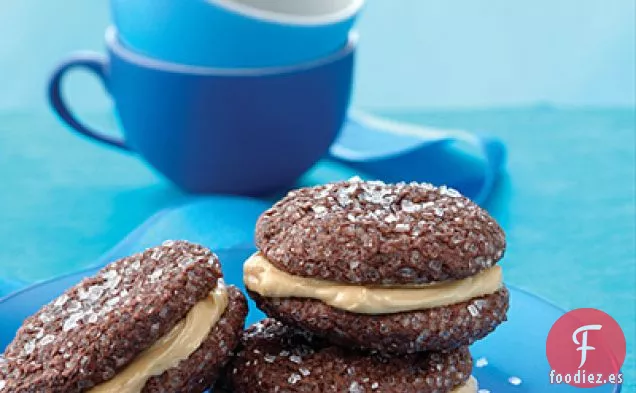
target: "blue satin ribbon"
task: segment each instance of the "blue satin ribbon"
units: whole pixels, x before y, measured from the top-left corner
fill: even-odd
[[[370,177],[388,182],[409,181],[428,182],[438,185],[444,184],[457,189],[466,196],[481,204],[487,199],[503,167],[505,156],[505,148],[499,140],[475,135],[465,131],[436,129],[386,120],[358,112],[353,112],[340,137],[330,149],[331,158],[352,168],[365,173]]]

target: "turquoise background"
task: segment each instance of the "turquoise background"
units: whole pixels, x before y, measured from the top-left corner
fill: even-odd
[[[544,297],[565,308],[598,307],[618,319],[628,339],[627,392],[635,392],[636,284],[636,165],[634,1],[629,0],[443,1],[400,0],[390,1],[370,0],[359,25],[362,35],[355,99],[356,107],[398,119],[433,126],[468,129],[501,137],[509,149],[508,170],[487,206],[507,230],[510,247],[504,262],[506,281]],[[43,98],[47,75],[58,60],[75,49],[100,49],[104,29],[109,20],[106,1],[65,0],[63,4],[36,0],[1,0],[0,5],[0,234],[0,277],[38,280],[90,264],[159,209],[188,200],[187,196],[162,180],[134,157],[106,149],[71,134],[50,113]],[[110,104],[96,81],[82,74],[72,77],[67,89],[72,101],[91,123],[116,130]],[[351,175],[341,168],[324,162],[309,175],[314,181]]]
[[[355,101],[358,107],[382,109],[516,106],[547,102],[571,106],[632,106],[636,101],[635,85],[636,51],[636,2],[629,0],[368,0],[358,26],[362,36],[358,67],[358,80]],[[0,108],[18,109],[31,108],[44,109],[42,88],[52,67],[69,52],[82,49],[101,50],[104,29],[109,23],[108,0],[102,0],[0,0]],[[89,77],[77,76],[69,88],[78,105],[87,110],[100,110],[109,107],[98,84]]]

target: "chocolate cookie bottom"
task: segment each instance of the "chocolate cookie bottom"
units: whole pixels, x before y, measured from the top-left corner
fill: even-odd
[[[500,290],[490,295],[472,299],[466,302],[418,311],[379,315],[357,314],[334,308],[318,300],[295,298],[266,298],[248,290],[249,295],[254,299],[258,307],[269,316],[290,325],[297,326],[342,346],[372,350],[377,350],[384,353],[405,354],[426,351],[441,351],[469,345],[487,335],[506,319],[506,315],[509,305],[509,291],[503,286]]]
[[[433,392],[446,393],[454,391],[468,382],[472,368],[472,361],[468,348],[463,347],[443,353],[432,352],[400,356],[392,356],[341,348],[298,328],[294,328],[272,319],[267,319],[250,327],[244,334],[237,355],[227,369],[226,381],[231,391],[238,393],[302,392],[342,392],[429,393]]]
[[[155,393],[178,392],[200,393],[212,386],[219,376],[221,370],[230,359],[232,352],[239,342],[247,313],[247,304],[244,296],[234,285],[227,288],[229,302],[227,308],[200,347],[187,359],[179,363],[177,367],[171,368],[159,376],[154,377],[148,380],[142,391],[144,393]]]

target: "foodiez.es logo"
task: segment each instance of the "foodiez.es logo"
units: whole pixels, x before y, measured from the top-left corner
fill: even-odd
[[[549,376],[551,384],[567,384],[578,387],[595,387],[609,383],[613,384],[622,383],[623,377],[620,370],[626,355],[626,345],[624,333],[618,324],[611,316],[597,309],[587,308],[570,311],[557,320],[549,332],[546,344],[546,353],[551,369]]]
[[[588,330],[600,330],[602,327],[602,325],[585,325],[575,330],[572,336],[572,340],[577,344],[581,344],[581,346],[577,348],[577,351],[581,351],[581,362],[578,368],[583,367],[586,361],[587,357],[587,350],[595,350],[596,348],[587,345],[588,341]],[[582,343],[579,343],[577,336],[582,331]]]

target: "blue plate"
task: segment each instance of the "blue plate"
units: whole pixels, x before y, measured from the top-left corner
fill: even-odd
[[[110,252],[98,261],[95,267],[28,287],[0,300],[0,348],[4,348],[11,340],[24,319],[83,278],[94,274],[100,267],[117,258],[134,253],[168,239],[186,239],[204,244],[214,249],[221,259],[226,281],[243,289],[242,278],[242,265],[245,259],[254,252],[252,229],[259,214],[269,206],[265,203],[247,198],[223,197],[203,199],[178,208],[164,211],[133,232]],[[516,393],[581,392],[576,388],[565,385],[549,385],[550,368],[545,355],[545,344],[547,335],[553,323],[562,315],[564,311],[537,297],[518,288],[510,287],[511,303],[508,322],[499,327],[494,333],[472,347],[475,364],[474,374],[480,382],[480,388],[495,393],[511,392]],[[264,317],[251,301],[248,325]],[[604,386],[589,390],[596,392],[620,392],[620,386]]]

